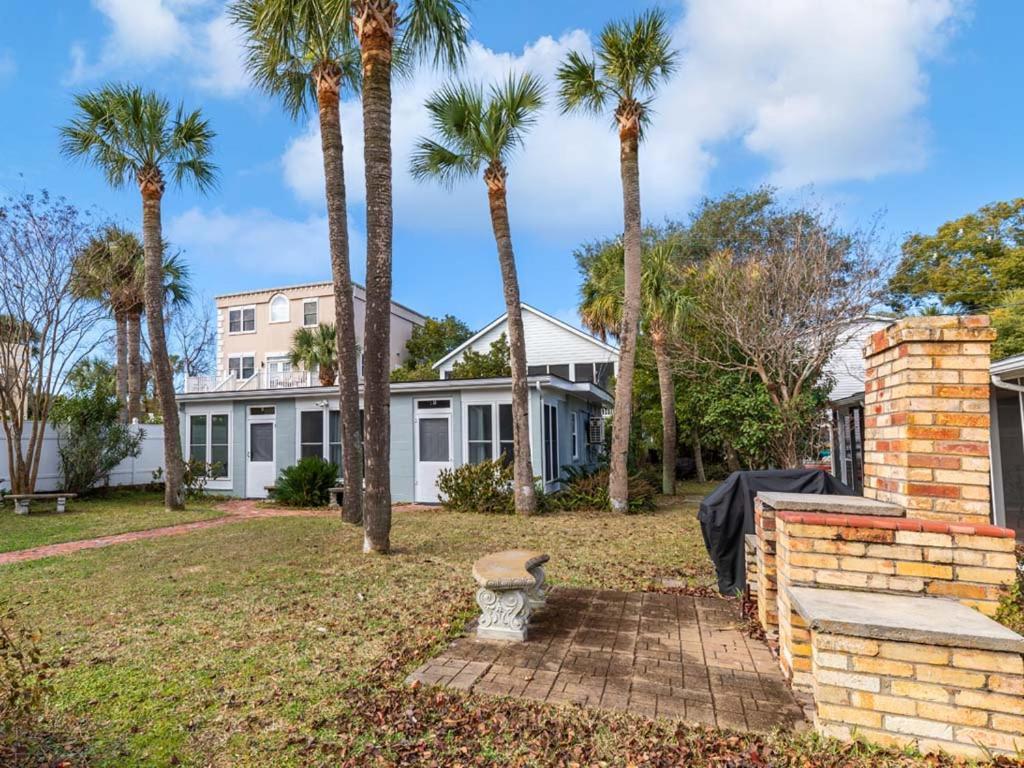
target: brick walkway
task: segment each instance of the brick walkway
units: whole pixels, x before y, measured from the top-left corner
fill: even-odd
[[[679,718],[692,723],[747,730],[768,730],[777,726],[796,729],[806,727],[802,709],[793,696],[767,646],[740,631],[737,605],[722,600],[658,593],[632,593],[561,588],[552,591],[546,608],[531,620],[529,639],[524,644],[477,640],[472,633],[411,674],[407,680],[490,694],[514,696],[553,703],[573,703],[621,710],[650,717]]]
[[[226,514],[221,517],[139,531],[120,533],[89,539],[53,544],[22,550],[0,553],[0,565],[74,553],[80,551],[136,541],[186,534],[246,520],[274,517],[295,517],[334,516],[339,514],[337,510],[312,510],[258,507],[256,502],[249,500],[231,500],[217,507]]]

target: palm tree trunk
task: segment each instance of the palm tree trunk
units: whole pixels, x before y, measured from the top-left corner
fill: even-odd
[[[525,342],[518,279],[508,217],[505,177],[505,170],[499,165],[490,167],[485,174],[493,232],[495,237],[508,317],[507,322],[511,363],[513,430],[514,453],[513,458],[513,474],[515,509],[519,515],[532,515],[536,510],[536,503],[529,437],[529,396]]]
[[[662,472],[663,494],[675,495],[675,476],[677,445],[677,437],[675,407],[675,387],[667,345],[667,341],[663,333],[654,333],[652,339],[659,382],[662,415],[663,419]]]
[[[168,355],[165,335],[163,306],[164,300],[161,206],[162,184],[140,183],[143,195],[143,235],[145,258],[145,308],[150,341],[150,352],[156,392],[160,405],[164,431],[164,448],[165,508],[174,510],[184,508],[183,465],[178,413],[173,381],[173,373]]]
[[[129,422],[130,418],[128,394],[128,387],[130,374],[127,345],[128,346],[126,315],[123,311],[114,311],[115,331],[116,377],[115,385],[116,395],[119,405],[122,421]]]
[[[141,419],[142,383],[141,342],[141,313],[136,309],[129,312],[127,316],[127,349],[128,371],[127,391],[128,405],[127,413],[129,422],[137,418]]]
[[[703,483],[707,482],[705,469],[703,461],[701,440],[698,434],[694,432],[692,438],[692,446],[696,469],[696,477],[698,482]]]
[[[363,448],[359,412],[358,359],[350,265],[342,137],[339,108],[340,70],[336,68],[318,74],[317,92],[325,182],[329,239],[334,290],[341,421],[342,462],[346,489],[342,511],[343,521],[358,524],[363,520]],[[321,383],[327,372],[321,369]]]
[[[620,130],[620,172],[623,191],[624,223],[624,296],[622,326],[620,330],[620,346],[619,367],[616,380],[610,465],[609,496],[613,511],[624,512],[628,510],[628,455],[632,397],[641,296],[641,219],[638,152],[638,123],[627,121]]]
[[[395,12],[393,5],[381,3],[388,8],[372,20],[360,33],[363,73],[362,101],[364,126],[364,153],[366,196],[366,228],[367,240],[366,311],[364,331],[364,383],[365,439],[364,552],[387,554],[390,550],[391,507],[390,474],[390,310],[392,287],[392,254],[393,220],[391,124],[391,54],[394,30]]]

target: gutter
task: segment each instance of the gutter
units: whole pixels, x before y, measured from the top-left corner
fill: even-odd
[[[1024,393],[1024,386],[1017,384],[1013,384],[1003,380],[998,374],[990,374],[991,383],[998,388],[1019,393]]]

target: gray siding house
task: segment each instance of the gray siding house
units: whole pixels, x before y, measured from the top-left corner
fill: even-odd
[[[180,397],[182,439],[186,457],[217,466],[217,476],[209,478],[206,490],[245,498],[264,498],[282,470],[306,456],[320,456],[341,466],[341,453],[338,387],[319,387],[313,376],[253,376],[244,379],[229,377],[211,387],[186,386]],[[441,471],[501,456],[512,451],[511,378],[450,379],[452,366],[470,349],[484,351],[504,331],[504,314],[436,364],[438,380],[391,384],[391,482],[395,502],[438,502],[437,477]],[[607,389],[618,362],[618,349],[524,303],[524,322],[530,386],[529,408],[531,456],[535,474],[543,480],[546,490],[556,489],[564,466],[594,466],[603,451],[604,415],[613,400]]]

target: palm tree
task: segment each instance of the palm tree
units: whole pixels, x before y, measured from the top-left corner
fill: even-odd
[[[616,379],[609,490],[613,510],[626,511],[628,502],[628,478],[627,459],[638,324],[641,306],[641,255],[642,247],[638,149],[650,119],[650,104],[658,85],[669,77],[675,69],[676,53],[671,50],[666,18],[661,11],[651,11],[628,20],[610,23],[602,31],[595,49],[595,59],[573,50],[557,71],[563,112],[580,110],[600,114],[613,105],[620,142],[620,172],[623,191],[624,221],[624,302],[619,337],[621,341],[619,371]]]
[[[230,15],[247,39],[247,67],[258,87],[279,98],[293,118],[305,113],[315,99],[319,120],[324,171],[329,240],[335,301],[335,314],[342,436],[343,471],[348,485],[342,512],[343,519],[356,524],[362,520],[363,488],[362,433],[359,412],[358,357],[350,263],[342,137],[339,105],[342,88],[358,89],[360,74],[359,53],[353,36],[348,0],[236,0],[229,8]]]
[[[390,482],[390,321],[392,281],[393,198],[392,192],[391,91],[393,60],[409,64],[419,58],[427,58],[436,66],[453,67],[462,61],[468,38],[468,23],[462,12],[464,5],[461,0],[348,0],[354,30],[361,49],[366,199],[367,272],[364,344],[365,464],[364,552],[387,553],[390,549],[391,505]]]
[[[325,387],[335,385],[338,360],[335,325],[321,323],[315,328],[300,328],[294,333],[290,353],[291,365],[303,367],[307,372],[318,368],[319,384]]]
[[[76,96],[77,115],[61,131],[63,152],[68,156],[84,158],[101,169],[111,187],[120,188],[134,181],[141,195],[144,251],[144,300],[154,378],[165,430],[165,506],[169,509],[183,509],[183,464],[172,366],[167,351],[164,316],[163,248],[161,208],[167,173],[177,186],[188,183],[200,191],[207,191],[215,185],[216,168],[209,159],[214,133],[198,109],[187,113],[180,104],[173,113],[169,102],[155,93],[133,85],[107,85],[95,91]]]
[[[128,421],[128,385],[129,377],[127,312],[130,301],[126,296],[125,288],[135,268],[131,260],[132,247],[129,238],[136,239],[133,234],[115,225],[108,225],[101,232],[90,239],[76,258],[73,267],[71,288],[79,296],[100,303],[108,308],[114,320],[116,367],[115,390],[123,421]]]
[[[544,89],[540,79],[526,73],[491,87],[486,96],[482,87],[462,84],[449,85],[436,93],[426,102],[438,140],[421,139],[412,160],[412,175],[418,179],[434,179],[451,188],[457,180],[475,175],[484,166],[483,179],[486,186],[506,305],[513,395],[513,466],[515,507],[518,514],[529,515],[536,511],[529,433],[529,397],[526,354],[519,287],[507,208],[507,159],[523,142],[523,135],[534,123],[543,103]]]
[[[658,374],[663,426],[662,436],[663,494],[674,494],[677,441],[675,402],[675,384],[669,351],[672,334],[678,330],[690,306],[690,300],[679,265],[678,241],[673,237],[656,242],[643,251],[641,282],[641,328],[651,342]],[[623,264],[624,258],[622,242],[615,242],[602,249],[590,265],[581,290],[580,314],[585,326],[602,337],[617,336],[622,324],[624,283]]]

